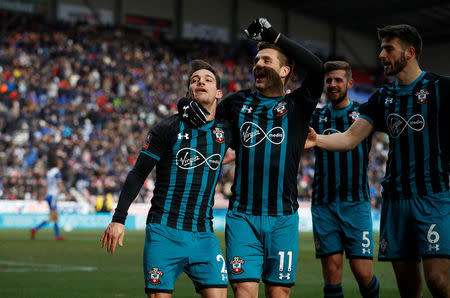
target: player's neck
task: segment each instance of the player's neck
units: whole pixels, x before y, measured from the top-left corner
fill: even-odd
[[[281,85],[280,88],[274,88],[262,89],[258,90],[260,95],[264,97],[272,97],[270,98],[281,97],[285,95],[285,93],[284,89]]]
[[[284,94],[279,92],[260,92],[260,95],[263,97],[271,98],[280,97],[284,96]]]
[[[338,103],[336,103],[330,102],[333,109],[337,110],[346,108],[347,107],[350,105],[350,101],[348,97],[348,95],[345,99]]]
[[[396,75],[396,79],[399,85],[405,86],[409,85],[415,81],[422,73],[422,71],[417,62],[410,62],[405,66],[403,70]]]
[[[210,114],[206,116],[207,121],[211,121],[214,120],[216,111],[216,102],[215,100],[212,104],[208,105],[203,105],[203,106]]]

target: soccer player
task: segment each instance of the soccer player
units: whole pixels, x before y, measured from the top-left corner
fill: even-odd
[[[312,207],[311,207],[316,256],[321,259],[324,282],[324,297],[343,297],[342,285],[343,259],[344,249],[352,271],[358,283],[363,297],[378,297],[379,291],[379,283],[377,278],[374,274],[372,262],[373,254],[373,231],[367,174],[368,156],[371,146],[371,135],[351,151],[341,153],[326,151],[315,147],[315,172],[313,186]],[[346,61],[329,61],[324,64],[325,72],[325,91],[330,103],[322,108],[317,108],[312,115],[311,125],[317,133],[326,135],[347,130],[359,117],[359,103],[349,100],[348,91],[353,85],[351,66]]]
[[[50,212],[50,216],[45,220],[35,227],[31,229],[31,239],[35,239],[36,234],[39,229],[43,227],[48,223],[53,221],[54,223],[55,240],[66,240],[66,238],[60,234],[58,222],[59,213],[57,207],[57,202],[61,192],[65,194],[67,198],[69,195],[65,189],[62,179],[61,169],[62,169],[64,164],[62,159],[54,155],[49,155],[48,159],[48,163],[50,168],[46,174],[46,180],[47,188],[45,198],[49,205]]]
[[[296,177],[301,154],[307,134],[310,117],[323,90],[323,66],[321,60],[301,46],[275,30],[266,19],[260,18],[253,21],[245,31],[249,38],[260,41],[252,70],[254,77],[255,90],[244,90],[230,95],[218,105],[218,115],[231,121],[233,130],[239,134],[240,140],[235,152],[236,160],[235,178],[226,219],[226,255],[230,281],[235,297],[258,297],[258,284],[261,276],[265,284],[266,297],[289,297],[290,288],[294,285],[298,252],[298,209]],[[301,86],[289,94],[285,94],[284,88],[292,71],[292,60],[300,67],[306,71],[307,75]],[[192,101],[182,100],[178,106],[193,122],[204,120],[204,116]]]
[[[225,297],[227,289],[227,272],[224,258],[220,249],[218,240],[213,231],[212,216],[212,209],[214,202],[214,192],[221,168],[221,161],[232,141],[231,133],[227,125],[214,119],[217,100],[221,98],[220,79],[215,69],[202,60],[193,60],[188,80],[189,96],[206,109],[209,113],[208,122],[204,125],[195,127],[182,121],[179,113],[160,122],[149,131],[145,144],[133,168],[129,173],[121,192],[118,204],[111,222],[101,237],[102,247],[107,246],[107,252],[114,253],[117,242],[123,246],[124,228],[128,208],[137,195],[147,176],[156,164],[156,184],[151,208],[147,218],[146,236],[143,262],[145,278],[145,290],[149,297],[169,297],[173,291],[174,282],[183,271],[193,280],[196,290],[203,297]]]
[[[392,262],[401,297],[421,297],[422,287],[420,268],[420,260],[422,259],[426,282],[434,297],[450,297],[449,275],[450,261],[450,202],[449,179],[449,139],[447,130],[450,126],[449,117],[445,113],[449,110],[450,94],[450,79],[420,69],[419,60],[422,48],[422,40],[416,29],[408,25],[391,25],[377,30],[381,44],[380,58],[386,75],[394,75],[396,79],[393,83],[378,90],[360,109],[361,117],[344,133],[338,133],[327,136],[316,135],[312,129],[308,138],[307,147],[315,145],[326,150],[337,151],[346,151],[354,148],[375,130],[389,134],[389,150],[386,174],[382,182],[383,190],[379,252],[379,260]]]

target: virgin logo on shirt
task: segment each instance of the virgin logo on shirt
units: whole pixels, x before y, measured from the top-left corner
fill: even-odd
[[[285,133],[282,127],[273,127],[270,131],[266,133],[263,129],[256,124],[251,122],[244,122],[240,129],[241,137],[241,141],[244,147],[250,148],[256,146],[266,139],[271,143],[275,145],[278,145],[282,143],[285,137]]]
[[[390,137],[396,138],[401,135],[401,134],[407,127],[415,131],[422,131],[425,125],[425,120],[422,115],[418,114],[413,115],[407,120],[400,115],[395,113],[388,115],[387,120],[387,126]]]
[[[179,168],[186,170],[196,168],[205,164],[212,170],[217,170],[220,165],[222,157],[220,154],[213,154],[206,158],[202,153],[197,150],[193,148],[183,148],[178,151],[176,155],[176,163]]]

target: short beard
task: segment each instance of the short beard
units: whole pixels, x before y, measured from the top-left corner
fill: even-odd
[[[337,105],[343,101],[344,101],[344,100],[347,96],[348,95],[348,91],[340,97],[334,100],[332,100],[329,98],[331,103],[334,105]]]
[[[276,90],[280,92],[280,94],[284,94],[284,86],[280,76],[275,70],[269,67],[262,67],[265,71],[266,75],[266,82],[264,86],[262,87],[256,87],[256,89],[260,92],[262,92],[268,90]]]
[[[407,61],[403,54],[402,54],[399,60],[395,61],[394,62],[392,65],[392,69],[390,72],[384,73],[387,75],[396,75],[400,72],[406,67],[407,63]]]

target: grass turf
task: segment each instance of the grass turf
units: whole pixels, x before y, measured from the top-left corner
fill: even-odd
[[[0,297],[78,297],[145,297],[142,269],[142,253],[144,237],[144,231],[127,231],[125,236],[124,247],[117,249],[115,255],[110,255],[101,249],[99,241],[102,231],[84,231],[78,230],[62,234],[69,239],[65,241],[54,241],[53,230],[45,229],[39,231],[35,240],[30,240],[29,230],[0,230]],[[315,258],[312,233],[300,233],[300,251],[296,279],[296,285],[292,288],[291,297],[322,297],[322,289],[323,285],[320,261]],[[374,266],[381,285],[381,297],[399,297],[392,268],[390,263],[374,261]],[[183,273],[176,282],[173,297],[198,297],[190,279]],[[360,297],[358,286],[351,272],[346,260],[344,264],[343,288],[345,297]],[[224,252],[224,232],[216,232],[219,238]],[[264,290],[262,282],[260,288],[260,297],[264,297]],[[431,297],[427,289],[424,289],[424,297]],[[232,297],[232,292],[229,286],[228,297]]]

